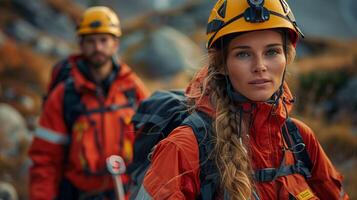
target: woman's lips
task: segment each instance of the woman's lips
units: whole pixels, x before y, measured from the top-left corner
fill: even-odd
[[[260,85],[265,84],[271,82],[269,79],[257,79],[250,81],[247,83],[254,85]]]

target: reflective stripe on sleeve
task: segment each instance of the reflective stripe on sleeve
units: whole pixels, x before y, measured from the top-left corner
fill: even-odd
[[[58,144],[62,145],[70,143],[69,142],[69,136],[61,134],[61,133],[53,131],[49,129],[43,128],[37,128],[35,132],[35,136],[46,141],[51,143]]]
[[[141,185],[140,189],[135,199],[136,200],[152,200],[152,198],[148,193],[143,185]]]
[[[341,188],[339,200],[342,199],[340,200],[344,199],[345,193],[343,187],[342,189],[342,185]]]

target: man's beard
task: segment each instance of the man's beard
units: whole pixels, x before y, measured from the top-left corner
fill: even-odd
[[[94,52],[86,58],[90,65],[96,69],[98,69],[109,61],[111,60],[112,56],[105,55],[104,53],[98,52]],[[100,56],[102,58],[97,58]]]

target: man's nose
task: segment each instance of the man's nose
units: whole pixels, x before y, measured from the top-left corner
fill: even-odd
[[[100,51],[103,49],[103,45],[100,41],[96,41],[95,40],[94,45],[95,50]]]

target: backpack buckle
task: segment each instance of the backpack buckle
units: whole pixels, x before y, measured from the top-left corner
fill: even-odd
[[[265,168],[263,169],[257,170],[254,172],[254,176],[252,177],[254,177],[256,181],[261,182],[269,182],[274,180],[276,176],[277,170],[276,168]]]

